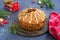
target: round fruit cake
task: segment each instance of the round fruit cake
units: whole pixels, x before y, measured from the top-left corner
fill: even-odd
[[[25,10],[21,11],[18,15],[19,28],[22,28],[26,30],[31,30],[29,31],[34,30],[38,30],[44,27],[44,26],[46,19],[46,15],[43,11],[36,8],[26,8]]]

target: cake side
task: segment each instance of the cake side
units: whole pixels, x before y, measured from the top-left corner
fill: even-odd
[[[46,15],[43,11],[36,8],[28,8],[22,11],[18,14],[18,19],[20,27],[21,28],[28,30],[38,30],[42,28],[43,28],[46,20]]]

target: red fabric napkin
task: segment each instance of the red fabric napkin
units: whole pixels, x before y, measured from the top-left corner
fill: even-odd
[[[49,21],[49,30],[50,34],[58,40],[60,40],[60,14],[55,12],[51,12],[50,14]]]

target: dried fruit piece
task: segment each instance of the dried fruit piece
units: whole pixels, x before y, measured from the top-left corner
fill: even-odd
[[[34,2],[36,1],[32,0],[32,3],[36,3]]]
[[[35,8],[32,8],[28,9],[28,12],[36,11],[36,9]]]

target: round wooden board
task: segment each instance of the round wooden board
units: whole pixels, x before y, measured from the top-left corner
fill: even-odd
[[[33,36],[31,37],[41,35],[46,33],[48,30],[48,19],[47,19],[45,24],[43,28],[39,30],[35,31],[28,31],[21,28],[18,28],[17,31],[19,35],[26,36],[31,36],[29,37]],[[18,23],[17,20],[16,22]]]

